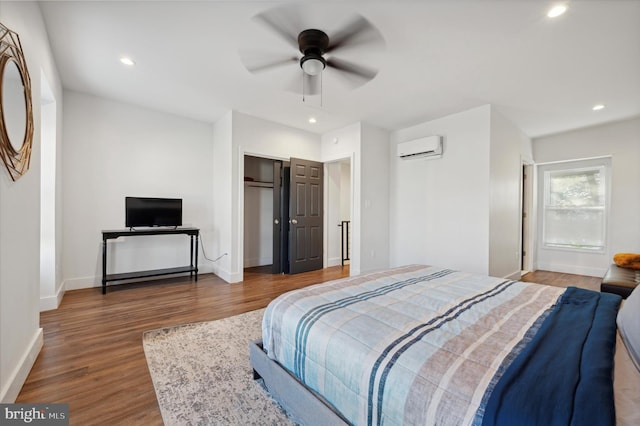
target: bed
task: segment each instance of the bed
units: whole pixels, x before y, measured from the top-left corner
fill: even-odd
[[[284,294],[273,301],[264,313],[262,341],[251,343],[250,356],[256,377],[262,377],[269,392],[280,402],[295,421],[305,424],[355,424],[359,425],[446,424],[577,424],[616,425],[613,379],[614,353],[616,346],[616,319],[620,302],[620,296],[570,287],[566,289],[484,276],[424,265],[411,265],[320,284]],[[628,392],[634,392],[639,373],[633,366],[620,371],[630,376],[625,385]],[[623,393],[629,417],[637,419],[637,397]]]

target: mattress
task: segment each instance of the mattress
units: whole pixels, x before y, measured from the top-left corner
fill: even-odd
[[[413,265],[312,286],[280,296],[268,306],[263,321],[263,345],[268,355],[310,389],[319,394],[351,424],[418,424],[565,424],[595,421],[599,424],[615,424],[612,377],[616,334],[615,319],[620,297],[613,295],[572,288],[566,289],[489,277],[434,267]]]

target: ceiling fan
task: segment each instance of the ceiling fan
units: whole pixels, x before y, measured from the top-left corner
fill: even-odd
[[[315,94],[319,92],[322,82],[322,74],[327,70],[334,71],[353,87],[357,87],[373,79],[377,75],[378,69],[353,61],[338,58],[334,55],[340,51],[345,55],[372,48],[376,49],[384,46],[384,40],[381,34],[370,22],[360,15],[356,15],[338,30],[330,32],[331,36],[323,30],[316,28],[305,29],[299,18],[299,8],[293,13],[291,9],[275,8],[257,15],[253,18],[300,52],[295,55],[261,55],[241,54],[245,67],[254,74],[287,66],[298,66],[302,71],[302,86],[299,79],[293,86],[296,92],[301,86],[303,94]]]

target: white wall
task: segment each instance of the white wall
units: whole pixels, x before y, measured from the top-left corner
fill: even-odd
[[[61,121],[58,120],[58,111],[61,107],[61,103],[56,102],[51,87],[45,76],[41,75],[41,205],[40,278],[40,311],[55,309],[59,306],[63,296],[62,275],[62,210],[61,206],[62,188],[61,176],[62,176],[60,148],[62,139]]]
[[[254,155],[260,157],[278,159],[300,158],[315,161],[320,161],[320,139],[319,135],[234,111],[233,116],[233,142],[236,153],[241,150],[247,155]]]
[[[200,227],[202,241],[207,244],[206,250],[209,254],[214,235],[212,226],[213,204],[213,174],[211,162],[213,156],[212,125],[75,92],[65,91],[64,104],[65,111],[64,124],[65,143],[63,148],[64,164],[64,268],[65,286],[67,290],[101,285],[102,251],[101,229],[123,229],[125,225],[125,196],[183,198],[183,226]],[[189,238],[182,235],[123,238],[110,242],[108,248],[108,273],[123,272],[189,265]],[[211,271],[211,266],[199,256],[201,272]]]
[[[322,162],[329,162],[350,158],[351,210],[351,251],[350,274],[354,275],[373,270],[389,267],[389,230],[388,226],[389,184],[389,132],[366,123],[359,122],[322,135]]]
[[[41,141],[40,136],[41,72],[46,76],[57,99],[62,99],[62,90],[59,76],[49,46],[48,39],[38,4],[34,2],[0,2],[0,21],[19,35],[31,80],[34,127],[34,137],[31,158],[30,170],[16,182],[12,182],[5,170],[0,171],[0,402],[14,402],[42,345],[42,330],[39,326],[40,272],[40,165]],[[63,119],[60,111],[58,120]]]
[[[396,131],[391,134],[390,225],[390,262],[392,266],[414,263],[442,266],[476,273],[489,274],[489,229],[490,195],[489,178],[490,152],[490,107],[487,105]],[[442,159],[399,159],[395,154],[397,143],[432,135],[444,136],[444,150]]]
[[[622,252],[640,252],[640,189],[640,117],[627,120],[534,139],[533,144],[533,153],[536,164],[607,156],[611,156],[611,181],[612,186],[610,216],[608,222],[608,245],[605,254],[577,252],[537,247],[537,269],[597,276],[603,276],[615,253]]]
[[[51,309],[58,307],[56,293],[55,271],[56,255],[55,209],[56,191],[56,148],[55,144],[56,122],[56,103],[41,105],[41,139],[42,143],[41,150],[41,238],[40,256],[41,260],[40,267],[40,282],[41,300],[51,298],[56,300]]]
[[[274,160],[250,156],[244,156],[244,177],[253,179],[253,181],[244,181],[244,204],[245,208],[244,221],[244,268],[267,265],[271,265],[273,261],[273,234]]]
[[[521,223],[522,161],[530,156],[531,150],[531,144],[530,139],[500,113],[492,107],[491,114],[490,173],[489,276],[520,278],[521,264]]]
[[[244,217],[244,268],[267,265],[271,265],[273,261],[273,203],[274,189],[271,187],[266,187],[254,186],[249,183],[245,183],[244,188],[244,206],[245,210]]]
[[[326,254],[325,267],[336,266],[342,264],[342,232],[344,232],[340,226],[341,222],[350,220],[351,210],[351,198],[352,192],[351,187],[350,158],[325,163],[325,221],[326,233],[325,250]]]
[[[233,219],[232,224],[232,282],[241,281],[244,267],[249,265],[244,265],[244,233],[243,220],[245,216],[244,195],[244,155],[254,155],[260,157],[276,159],[288,159],[292,157],[315,161],[319,161],[320,155],[319,136],[312,133],[293,128],[237,112],[233,112],[233,142],[232,179],[233,195],[232,204],[235,208],[232,214]]]
[[[350,194],[351,216],[351,239],[352,243],[351,248],[350,275],[357,275],[361,273],[361,236],[362,232],[361,213],[361,205],[360,205],[362,186],[361,171],[361,123],[354,123],[352,125],[326,133],[321,136],[321,142],[322,162],[329,163],[345,159],[349,159],[351,176],[350,182],[351,186]],[[327,226],[332,225],[327,222]]]
[[[213,206],[213,212],[212,253],[209,257],[213,259],[222,256],[213,266],[213,272],[224,280],[231,282],[231,258],[233,213],[232,182],[232,127],[233,113],[229,112],[214,125],[213,136],[213,152],[210,160],[211,168],[213,173],[212,182],[213,187],[211,197],[214,201]]]
[[[214,226],[215,234],[220,237],[215,243],[215,250],[219,253],[229,253],[217,265],[214,272],[229,283],[242,281],[243,272],[244,244],[244,155],[250,155],[267,158],[287,160],[292,157],[320,161],[319,135],[285,126],[237,112],[232,111],[214,125],[214,195],[215,203]]]
[[[531,142],[523,133],[490,105],[486,105],[397,131],[392,133],[391,158],[390,258],[392,266],[413,263],[431,264],[476,273],[502,277],[520,278],[520,223],[521,163],[531,157]],[[444,136],[444,153],[441,159],[398,159],[395,154],[397,143],[432,135]]]
[[[340,233],[345,232],[345,235],[348,240],[348,244],[345,244],[346,257],[352,258],[352,247],[353,243],[352,236],[352,220],[351,216],[352,208],[352,188],[351,159],[340,161],[340,186],[341,190],[340,195],[340,222],[345,221],[350,221],[348,230],[343,231],[339,229]],[[340,239],[342,238],[342,234],[340,234]]]
[[[341,212],[341,194],[343,191],[341,184],[341,173],[342,167],[339,161],[325,164],[325,186],[324,201],[326,221],[325,222],[325,234],[327,235],[325,251],[326,255],[325,266],[335,266],[341,264],[341,229],[337,226],[341,220],[340,216]],[[350,191],[350,188],[345,188],[345,191]]]
[[[389,168],[389,132],[366,123],[361,123],[361,147],[360,151],[361,189],[360,200],[361,204],[360,215],[361,226],[360,257],[361,261],[360,268],[361,272],[387,268],[389,264]]]
[[[351,164],[350,160],[346,160],[340,161],[340,185],[342,189],[340,196],[340,221],[347,221],[351,220]]]
[[[221,182],[228,182],[232,189],[232,206],[239,206],[228,214],[219,216],[220,220],[215,223],[216,228],[230,227],[232,235],[227,244],[219,247],[220,252],[229,252],[230,256],[224,264],[227,269],[221,268],[215,273],[230,282],[242,281],[242,266],[240,262],[244,256],[242,227],[244,212],[244,185],[237,184],[243,180],[244,155],[253,155],[261,157],[287,160],[292,157],[328,163],[344,159],[351,160],[350,172],[352,178],[347,179],[352,189],[350,193],[352,209],[352,257],[350,271],[353,276],[368,270],[382,268],[388,266],[388,230],[386,226],[388,211],[388,132],[366,124],[358,123],[327,133],[322,136],[281,125],[234,111],[220,123],[216,123],[216,128],[227,125],[226,120],[231,120],[232,158],[231,163],[235,169],[230,171],[224,166],[221,173],[215,172],[216,186]],[[368,188],[368,206],[366,214],[361,217],[361,184]],[[361,241],[363,237],[368,245],[369,257],[366,261],[365,269],[361,269]],[[225,135],[216,138],[216,144],[229,145],[228,132],[219,132]],[[368,166],[361,172],[360,157],[367,158]],[[361,221],[367,222],[366,231],[361,235]],[[363,174],[366,178],[367,184],[361,183]],[[366,146],[366,153],[361,152]],[[331,226],[330,222],[324,225]]]

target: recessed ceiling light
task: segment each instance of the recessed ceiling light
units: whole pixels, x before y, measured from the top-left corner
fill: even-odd
[[[598,105],[594,105],[592,108],[593,111],[598,111],[603,109],[606,107],[602,104],[596,104]]]
[[[551,18],[554,18],[559,16],[565,13],[568,7],[564,4],[560,4],[553,7],[548,11],[547,16]]]
[[[310,122],[308,123],[315,124],[317,121],[315,117],[310,117],[308,121]]]
[[[128,66],[132,66],[136,64],[135,63],[131,58],[127,57],[121,57],[120,60],[121,63]]]

